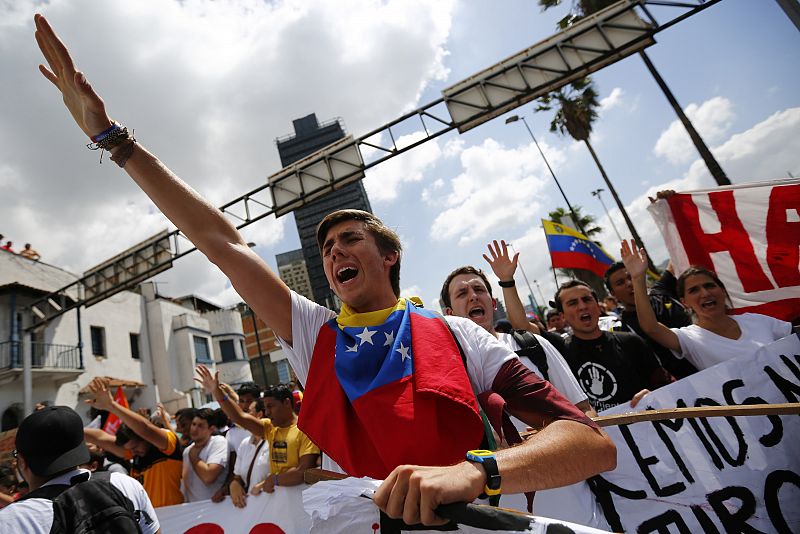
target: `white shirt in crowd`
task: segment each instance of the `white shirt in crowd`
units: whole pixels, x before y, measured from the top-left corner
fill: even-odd
[[[722,362],[742,356],[753,355],[763,346],[789,335],[793,329],[791,323],[765,315],[753,313],[729,316],[738,323],[741,330],[741,338],[734,340],[721,336],[695,325],[671,329],[678,337],[681,348],[680,353],[672,351],[678,357],[685,358],[696,367],[701,370]]]
[[[195,502],[210,499],[214,494],[225,482],[227,473],[226,469],[228,458],[228,446],[226,438],[218,435],[213,435],[199,454],[199,459],[208,464],[218,464],[224,466],[218,476],[211,484],[207,485],[199,478],[189,460],[189,452],[195,446],[194,442],[183,451],[183,469],[182,492],[186,502]]]
[[[250,437],[241,442],[237,451],[237,456],[234,468],[234,474],[240,476],[249,489],[266,478],[270,473],[269,443],[265,442],[254,443],[254,438],[251,434]],[[250,478],[253,482],[249,483],[247,475],[254,456],[257,449],[258,455],[255,460]]]
[[[548,380],[561,394],[574,404],[589,399],[580,386],[563,357],[553,345],[543,337],[533,334],[544,350],[548,365]],[[499,333],[499,340],[513,351],[520,350],[520,346],[511,334]],[[541,378],[545,378],[536,366],[528,357],[520,357],[520,361]]]
[[[504,363],[517,356],[508,347],[502,344],[492,335],[469,319],[452,316],[444,317],[457,338],[466,356],[468,376],[474,389],[479,393],[490,390],[497,373]],[[317,335],[323,324],[336,316],[335,312],[323,307],[292,291],[291,295],[292,309],[292,333],[293,345],[289,345],[285,340],[278,338],[292,367],[301,383],[305,384]],[[342,469],[326,455],[323,455],[322,468],[342,473]]]
[[[54,520],[53,501],[48,499],[30,498],[19,502],[13,503],[0,510],[0,534],[49,534]],[[133,504],[135,510],[141,511],[139,523],[143,534],[153,534],[159,530],[160,526],[153,506],[142,485],[137,481],[129,476],[118,473],[112,472],[110,476],[110,482],[126,496]],[[68,485],[73,477],[82,473],[91,473],[85,469],[76,469],[48,481],[42,486],[57,485]]]
[[[225,436],[228,442],[229,451],[236,452],[243,441],[251,437],[251,433],[247,430],[239,426],[233,425],[229,427]]]

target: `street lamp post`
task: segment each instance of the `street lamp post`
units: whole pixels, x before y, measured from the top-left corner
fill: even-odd
[[[546,165],[558,188],[569,210],[571,218],[579,231],[585,235],[587,235],[579,221],[566,195],[549,163],[535,137],[525,118],[517,115],[513,115],[505,119],[505,124],[509,124],[521,120],[524,124]]]
[[[535,278],[534,283],[538,290],[540,294],[541,299],[543,303],[543,308],[547,303],[547,299],[545,298],[539,283],[538,282]]]
[[[529,300],[534,312],[538,315],[539,313],[539,308],[538,304],[535,299],[533,291],[524,269],[520,261],[518,264],[524,279],[529,290]],[[511,243],[508,243],[509,248],[516,254],[516,251]]]
[[[604,210],[608,217],[614,231],[618,238],[619,242],[623,240],[611,216],[609,211],[604,202],[600,194],[605,189],[599,188],[591,192],[593,196],[597,197],[604,209]]]

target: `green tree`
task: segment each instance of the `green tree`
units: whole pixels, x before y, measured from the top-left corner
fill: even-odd
[[[570,269],[558,268],[557,273],[563,277],[579,279],[589,284],[597,293],[601,297],[606,294],[606,290],[603,279],[597,276],[594,272],[582,269]],[[602,232],[602,228],[597,226],[595,216],[582,213],[582,207],[576,205],[574,208],[574,213],[579,222],[580,226],[584,228],[586,234],[590,239]],[[572,223],[569,210],[559,207],[548,213],[550,220],[571,227]],[[595,244],[602,247],[601,242],[591,239]]]
[[[718,185],[731,185],[730,181],[685,113],[669,88],[645,52],[640,49],[639,54],[645,65],[664,94],[674,111],[685,128],[702,159],[703,159],[710,173]],[[572,0],[572,5],[569,13],[557,23],[560,29],[565,29],[584,17],[591,15],[617,2],[619,0]],[[543,11],[561,5],[564,0],[538,0]]]
[[[593,124],[598,116],[597,109],[599,105],[598,94],[589,76],[577,80],[568,85],[541,97],[535,111],[552,111],[555,107],[555,113],[550,124],[550,132],[559,132],[563,135],[570,135],[573,139],[583,142],[589,151],[618,207],[632,236],[639,246],[643,248],[643,243],[627,213],[624,206],[590,142]],[[654,272],[658,272],[650,259],[650,269]]]

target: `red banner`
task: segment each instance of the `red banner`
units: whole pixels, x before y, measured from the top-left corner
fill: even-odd
[[[795,179],[722,187],[712,190],[679,193],[651,205],[650,210],[665,240],[677,273],[692,265],[699,265],[715,271],[725,285],[733,305],[733,313],[757,312],[785,320],[800,319],[800,180]]]

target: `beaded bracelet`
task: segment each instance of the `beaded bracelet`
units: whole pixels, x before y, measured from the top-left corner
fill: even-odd
[[[106,137],[113,131],[120,128],[119,124],[112,121],[112,125],[107,129],[100,133],[95,136],[90,137],[94,143],[98,143]]]

